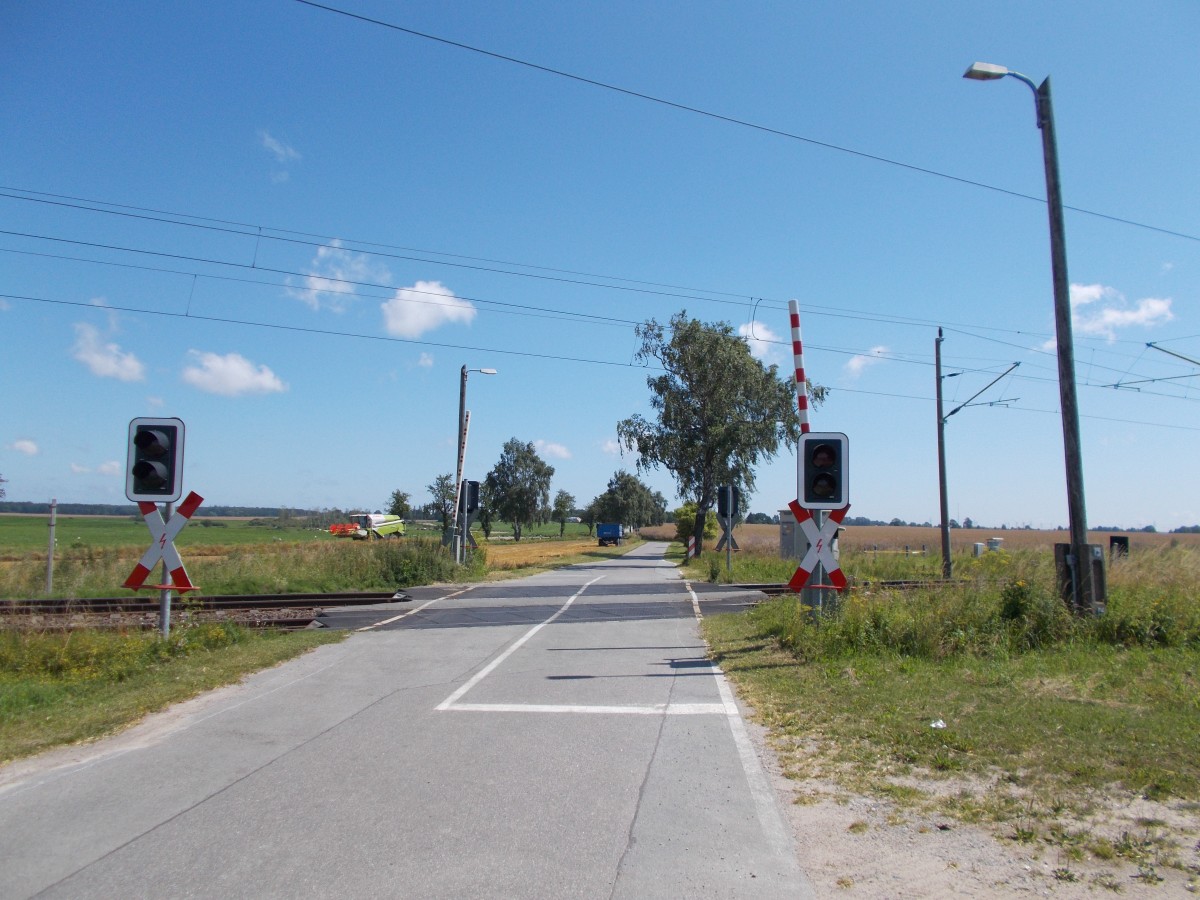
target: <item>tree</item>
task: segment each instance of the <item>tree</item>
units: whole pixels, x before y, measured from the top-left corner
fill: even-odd
[[[409,518],[411,514],[410,495],[397,489],[392,492],[388,507],[388,513],[405,519]]]
[[[728,323],[705,324],[687,317],[686,311],[675,314],[666,328],[652,319],[635,329],[642,344],[635,357],[641,362],[660,364],[666,373],[647,378],[657,422],[637,414],[618,423],[617,430],[622,447],[639,452],[638,471],[664,467],[674,476],[679,497],[698,504],[694,535],[698,552],[703,544],[703,524],[715,503],[717,486],[735,484],[745,497],[753,493],[755,465],[776,455],[782,443],[798,441],[800,429],[792,385],[778,376],[776,365],[766,367],[751,355],[746,341],[735,334]],[[809,384],[808,393],[814,404],[823,402],[827,389]]]
[[[433,499],[433,503],[442,521],[443,531],[448,531],[453,523],[456,492],[456,487],[454,483],[454,475],[449,473],[435,477],[435,481],[425,487]]]
[[[560,539],[565,533],[565,525],[576,502],[574,496],[564,490],[559,490],[555,496],[551,517],[553,521],[559,522],[560,526]]]
[[[3,485],[8,481],[1,476],[0,477],[0,499],[3,499],[6,495]]]
[[[581,513],[582,522],[587,525],[589,537],[593,534],[594,526],[600,518],[598,510],[598,502],[599,498],[596,498],[583,509]]]
[[[490,539],[494,521],[494,511],[490,489],[486,482],[480,483],[479,509],[477,515],[477,519],[486,539]]]
[[[626,471],[622,470],[615,473],[608,483],[607,490],[594,501],[594,511],[601,521],[625,524],[637,529],[649,524],[661,524],[665,517],[666,501],[659,492],[654,492],[638,478]]]
[[[676,526],[676,539],[685,544],[689,536],[695,536],[697,516],[697,507],[693,501],[689,501],[676,510],[674,515]],[[717,534],[718,528],[717,517],[715,511],[710,510],[701,521],[704,537],[714,538]]]
[[[523,443],[514,437],[503,446],[500,459],[486,478],[495,514],[512,526],[515,541],[519,541],[524,528],[532,524],[549,504],[550,482],[555,469],[539,457],[532,443]]]

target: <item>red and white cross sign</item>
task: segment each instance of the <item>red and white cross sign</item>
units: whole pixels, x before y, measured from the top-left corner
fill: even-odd
[[[153,537],[154,541],[122,586],[134,590],[141,589],[152,568],[160,559],[166,563],[175,590],[183,592],[197,589],[189,580],[182,560],[173,542],[176,537],[202,503],[203,498],[193,491],[185,499],[168,521],[164,521],[156,503],[145,501],[139,502],[138,506]],[[168,590],[172,584],[147,586]]]
[[[811,511],[800,506],[794,499],[789,504],[798,524],[808,539],[809,549],[789,583],[790,590],[798,594],[807,582],[813,570],[818,563],[824,565],[830,581],[840,592],[846,587],[847,581],[834,557],[832,544],[840,524],[849,510],[849,505],[837,510],[833,510],[823,526],[819,529],[813,518]]]

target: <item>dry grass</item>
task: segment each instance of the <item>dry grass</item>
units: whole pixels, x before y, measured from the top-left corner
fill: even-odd
[[[924,546],[932,553],[940,552],[940,530],[935,527],[885,526],[849,526],[841,534],[843,550],[903,550],[907,547],[915,551]],[[983,543],[992,538],[1001,538],[1003,550],[1052,550],[1055,543],[1067,543],[1070,535],[1067,531],[977,529],[951,529],[952,551],[968,553],[975,543]],[[734,529],[735,540],[743,549],[776,550],[779,545],[779,525],[741,525]],[[1131,548],[1154,549],[1178,546],[1200,548],[1200,534],[1185,534],[1121,532],[1129,536]],[[655,540],[675,540],[674,524],[641,529],[643,538]],[[1089,542],[1107,548],[1109,532],[1089,532]]]
[[[511,570],[521,568],[537,567],[567,557],[580,556],[600,551],[595,537],[571,541],[546,541],[490,543],[486,544],[487,561],[489,570]]]

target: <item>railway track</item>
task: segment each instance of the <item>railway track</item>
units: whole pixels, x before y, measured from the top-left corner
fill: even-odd
[[[172,621],[234,621],[246,626],[295,630],[311,627],[323,609],[405,600],[408,596],[402,591],[231,595],[175,598],[172,608]],[[0,627],[40,630],[59,630],[79,628],[121,629],[154,628],[158,625],[159,602],[156,596],[143,599],[135,597],[66,599],[42,598],[0,600]],[[866,581],[851,585],[849,590],[912,590],[940,586],[944,581]],[[784,583],[761,584],[735,584],[730,587],[774,596],[790,592]]]
[[[848,587],[849,591],[866,590],[912,590],[941,587],[955,583],[935,580],[877,580],[871,581],[851,582]],[[748,590],[754,590],[772,596],[791,592],[788,585],[783,583],[766,583],[764,584],[736,584],[732,587]]]
[[[408,599],[403,591],[388,592],[365,592],[232,595],[175,598],[172,608],[172,621],[181,620],[185,617],[198,621],[233,621],[253,627],[267,627],[294,630],[309,627],[318,617],[321,609],[386,602]],[[78,599],[40,598],[0,601],[0,627],[58,630],[83,627],[108,629],[157,627],[159,604],[156,596],[152,599],[128,598],[86,598]]]

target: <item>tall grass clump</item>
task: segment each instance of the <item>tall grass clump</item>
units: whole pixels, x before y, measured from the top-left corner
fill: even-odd
[[[34,680],[70,686],[88,682],[119,682],[176,657],[227,647],[247,639],[247,631],[234,623],[223,622],[195,625],[175,629],[167,640],[152,632],[113,632],[90,630],[45,633],[11,630],[0,632],[0,684]],[[0,699],[0,713],[4,712],[7,701]]]
[[[1117,561],[1108,571],[1108,604],[1102,615],[1073,615],[1059,597],[1052,554],[1036,551],[992,552],[958,567],[962,580],[912,591],[881,589],[851,591],[825,610],[817,612],[801,605],[794,595],[766,602],[754,611],[761,633],[772,636],[802,659],[823,659],[862,654],[940,660],[963,655],[1004,658],[1032,651],[1069,646],[1092,647],[1200,647],[1200,552],[1177,547],[1149,551]]]
[[[269,542],[212,547],[205,556],[183,554],[190,578],[203,595],[395,590],[416,585],[483,577],[486,567],[486,553],[481,549],[474,552],[470,564],[459,568],[437,538],[415,537],[370,541],[347,541]],[[113,597],[127,593],[122,585],[145,548],[104,548],[74,548],[60,553],[54,569],[53,596],[61,598]],[[45,595],[45,559],[13,561],[0,568],[0,597],[14,599],[37,598]]]
[[[198,560],[193,580],[207,594],[288,593],[389,590],[460,579],[470,571],[456,565],[447,549],[435,538],[405,538],[363,542],[315,542],[307,544],[281,544],[265,552],[261,548],[247,547],[236,549],[223,560]],[[485,564],[484,554],[479,551],[472,565],[477,567]]]

